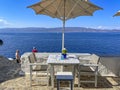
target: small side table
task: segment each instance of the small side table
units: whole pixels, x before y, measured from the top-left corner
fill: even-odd
[[[73,90],[73,76],[72,72],[57,72],[56,76],[57,82],[57,90],[59,90],[59,87],[60,81],[70,81],[71,86],[70,84],[70,90]]]

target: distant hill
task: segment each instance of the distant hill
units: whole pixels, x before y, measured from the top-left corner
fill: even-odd
[[[0,29],[0,33],[14,33],[12,32],[17,33],[37,33],[40,32],[38,33],[52,32],[56,32],[57,33],[62,32],[62,27],[54,28],[43,28],[33,27],[30,27],[26,28],[4,28]],[[120,32],[120,30],[112,29],[95,29],[91,28],[77,27],[66,27],[65,30],[65,32]]]

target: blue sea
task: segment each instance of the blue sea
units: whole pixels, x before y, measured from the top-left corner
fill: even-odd
[[[81,32],[79,33],[65,33],[65,46],[68,51],[68,52],[75,53],[93,53],[97,54],[101,56],[120,56],[120,32],[87,32],[81,33]],[[15,57],[15,53],[16,49],[19,49],[21,55],[26,52],[31,52],[33,46],[37,48],[39,52],[61,52],[61,42],[62,34],[60,33],[0,33],[0,39],[2,39],[4,43],[1,47],[0,45],[0,55],[2,55],[9,58],[9,57],[13,58]]]

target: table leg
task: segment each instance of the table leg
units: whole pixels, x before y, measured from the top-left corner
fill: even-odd
[[[51,82],[53,89],[54,87],[54,65],[51,65]]]
[[[75,72],[76,74],[75,68],[76,68],[74,64],[73,66],[73,82],[72,87],[74,87],[75,77]]]
[[[78,87],[80,87],[80,66],[79,64],[77,68],[79,69],[77,69],[78,71]]]

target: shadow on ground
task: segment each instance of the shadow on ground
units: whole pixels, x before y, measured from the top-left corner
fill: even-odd
[[[120,86],[120,77],[112,77],[112,79],[117,83],[113,86]]]
[[[112,84],[105,78],[107,77],[103,77],[99,76],[98,79],[98,83],[97,88],[112,88]],[[94,85],[94,83],[81,83],[81,87],[84,88],[96,88]],[[86,78],[88,78],[87,76]],[[90,78],[92,77],[88,77]],[[87,79],[89,80],[91,79]]]
[[[112,88],[112,84],[105,78],[107,77],[103,77],[99,76],[98,79],[98,84],[97,88],[104,88],[102,89],[107,88]],[[96,88],[94,85],[94,83],[81,83],[81,87],[84,88]],[[61,87],[69,87],[69,83],[64,81],[60,83]],[[89,79],[94,77],[92,77],[82,77],[80,78],[84,78],[88,80],[88,79],[91,80]],[[78,86],[78,84],[76,84],[73,86],[77,88]],[[56,80],[55,82],[55,87],[57,87]]]

